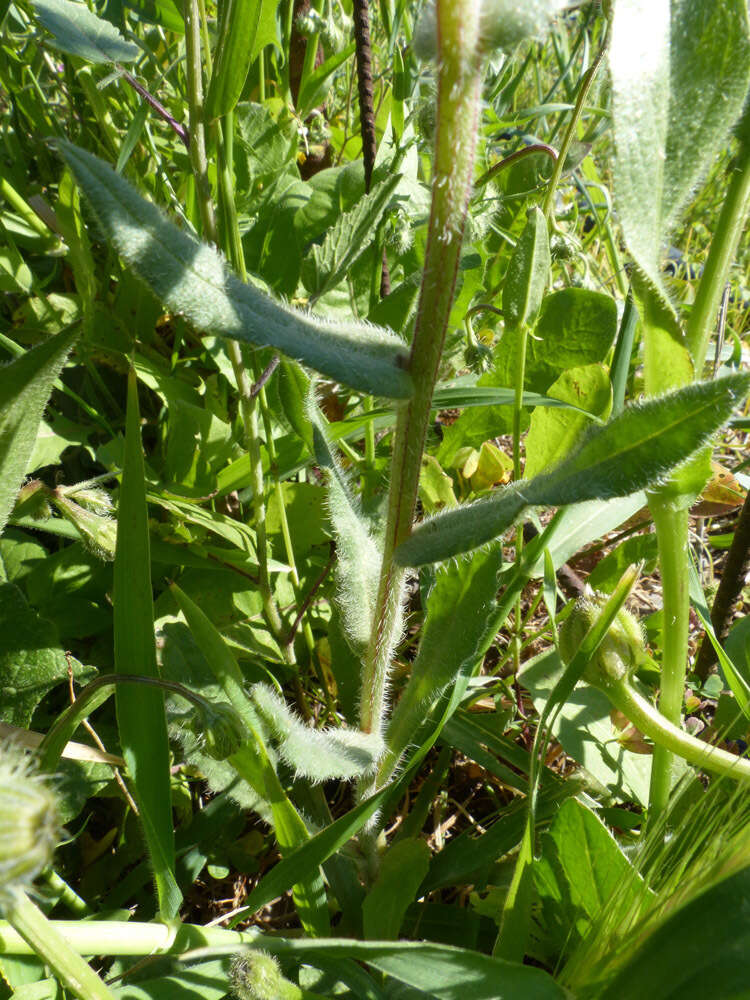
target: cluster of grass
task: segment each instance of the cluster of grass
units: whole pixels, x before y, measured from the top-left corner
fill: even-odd
[[[750,726],[750,631],[742,591],[750,534],[747,421],[750,255],[741,235],[750,199],[750,35],[745,0],[593,3],[365,0],[125,0],[18,0],[0,5],[0,565],[0,999],[369,998],[673,997],[690,987],[718,999],[745,996],[749,969],[747,739]]]

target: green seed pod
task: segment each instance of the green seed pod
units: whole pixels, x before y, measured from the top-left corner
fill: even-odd
[[[248,739],[248,732],[239,714],[228,702],[214,703],[205,700],[203,708],[198,708],[189,716],[188,727],[200,740],[202,751],[215,760],[224,760],[240,750]]]
[[[268,953],[261,951],[254,951],[234,959],[230,971],[230,977],[234,991],[239,1000],[300,1000],[303,996],[302,990],[283,976],[277,960]]]
[[[59,826],[56,795],[41,775],[35,773],[32,760],[23,750],[11,743],[5,743],[0,746],[0,891],[15,884],[28,884],[51,862],[59,833]]]
[[[604,688],[624,682],[645,656],[644,638],[640,624],[636,618],[623,607],[618,613],[607,634],[584,670],[583,677],[588,683]],[[578,600],[560,630],[559,643],[560,652],[566,663],[570,662],[589,629],[598,618],[607,600],[607,596],[596,592]]]
[[[115,556],[117,533],[117,522],[110,517],[100,515],[74,502],[58,490],[52,494],[52,501],[64,517],[76,527],[86,548],[99,558],[108,561],[113,560]]]

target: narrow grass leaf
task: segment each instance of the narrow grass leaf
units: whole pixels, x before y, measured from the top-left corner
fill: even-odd
[[[276,0],[223,0],[220,6],[219,32],[210,84],[206,101],[206,113],[209,120],[216,119],[232,111],[239,100],[249,71],[261,48],[276,40]]]
[[[125,39],[111,23],[97,16],[84,3],[71,0],[33,0],[33,6],[42,25],[52,36],[51,46],[66,53],[94,63],[130,62],[138,58],[140,50],[137,45]]]
[[[27,467],[32,454],[42,416],[55,382],[78,335],[78,330],[71,329],[51,338],[0,368],[0,534],[4,530],[27,471]]]
[[[263,346],[271,346],[348,385],[376,395],[398,398],[411,396],[412,382],[405,369],[406,345],[391,332],[358,322],[330,322],[279,304],[253,286],[243,283],[232,273],[216,250],[173,225],[156,206],[144,199],[125,179],[115,173],[108,164],[78,147],[61,140],[59,149],[85,194],[106,237],[126,262],[170,309],[185,316],[200,332],[213,333]]]
[[[750,908],[745,904],[750,895],[750,868],[745,868],[710,888],[673,913],[643,941],[636,926],[632,946],[622,953],[627,956],[607,990],[595,993],[604,1000],[673,1000],[688,995],[727,999],[747,996],[748,978],[748,956],[750,952]]]
[[[550,473],[516,483],[486,499],[448,511],[422,523],[396,551],[394,558],[399,565],[417,566],[469,551],[495,538],[512,525],[525,509],[532,506],[557,506],[629,495],[659,482],[709,440],[712,434],[724,424],[750,387],[750,374],[737,374],[710,382],[693,384],[668,395],[631,406],[604,425],[591,429],[571,455]]]
[[[149,537],[136,376],[132,369],[129,374],[124,463],[118,510],[118,525],[113,588],[115,667],[117,674],[139,674],[158,678],[150,569]],[[121,745],[128,772],[134,784],[146,841],[153,866],[161,917],[171,920],[177,913],[182,897],[174,876],[175,854],[171,805],[170,762],[163,692],[152,688],[127,684],[118,686],[116,693],[117,718]]]

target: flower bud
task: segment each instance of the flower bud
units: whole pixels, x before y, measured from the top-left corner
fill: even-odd
[[[59,827],[56,796],[43,777],[35,773],[31,759],[22,749],[9,742],[0,744],[0,889],[19,883],[27,884],[51,862],[58,839]]]
[[[225,702],[215,703],[204,700],[204,705],[191,714],[188,725],[191,731],[200,739],[202,751],[215,760],[224,760],[240,750],[248,739],[248,732],[240,716],[231,704]]]
[[[235,993],[240,1000],[300,1000],[303,995],[302,990],[283,976],[276,958],[263,951],[253,951],[245,955],[238,957],[233,961],[230,972],[230,977]]]
[[[608,632],[585,668],[582,676],[587,682],[600,687],[605,687],[625,681],[632,671],[646,656],[642,629],[637,619],[623,607],[618,613]],[[586,634],[602,612],[607,600],[606,595],[596,592],[577,600],[569,616],[560,629],[559,638],[560,653],[567,664],[572,659]]]
[[[113,560],[115,556],[117,533],[117,522],[110,517],[100,515],[89,510],[68,498],[65,494],[58,490],[52,494],[53,502],[63,516],[76,527],[86,548],[99,558],[108,561]]]

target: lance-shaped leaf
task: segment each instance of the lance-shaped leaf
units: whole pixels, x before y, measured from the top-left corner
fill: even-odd
[[[0,534],[3,531],[25,476],[35,443],[40,422],[55,381],[79,332],[68,330],[32,349],[0,369]]]
[[[83,3],[70,0],[34,0],[34,7],[41,23],[52,36],[51,46],[64,52],[94,63],[130,62],[138,58],[140,50],[137,45],[126,40],[110,22],[98,17]]]
[[[85,192],[104,233],[126,263],[147,283],[169,309],[182,314],[199,330],[278,349],[341,382],[376,395],[407,399],[413,389],[406,368],[406,345],[390,331],[357,322],[330,322],[279,304],[253,286],[244,284],[233,274],[216,250],[173,225],[156,206],[142,198],[135,189],[104,162],[70,143],[60,142],[58,146],[81,188]]]
[[[663,244],[698,184],[726,143],[728,131],[741,112],[750,76],[750,42],[746,0],[631,0],[615,4],[610,57],[616,156],[615,173],[616,205],[629,251],[655,288],[667,300],[659,266]]]
[[[315,456],[321,468],[325,470],[328,484],[329,512],[336,540],[336,565],[337,601],[341,610],[343,627],[348,641],[356,653],[364,652],[370,637],[376,600],[381,560],[381,553],[330,443],[325,422],[311,392],[307,399],[306,416],[312,431]]]
[[[316,782],[337,778],[353,778],[372,774],[383,752],[384,746],[380,735],[341,728],[317,730],[306,725],[290,710],[281,696],[270,685],[258,684],[252,688],[252,698],[260,716],[269,729],[278,747],[279,754],[297,774]]]
[[[530,506],[559,506],[586,501],[625,496],[655,484],[707,442],[711,435],[723,425],[750,387],[750,374],[740,374],[705,383],[696,383],[668,395],[631,406],[605,425],[596,427],[589,432],[569,457],[550,473],[513,484],[506,489],[470,505],[452,509],[422,523],[396,551],[394,558],[399,565],[416,566],[444,559],[475,548],[500,535]]]
[[[515,248],[508,267],[503,290],[503,307],[506,325],[514,327],[532,323],[539,311],[547,282],[551,263],[547,223],[546,217],[536,205],[529,210],[527,222]]]
[[[262,48],[267,44],[277,42],[276,15],[278,4],[275,0],[223,0],[220,7],[219,36],[206,104],[206,112],[209,119],[215,119],[233,110],[241,95],[249,70]]]

